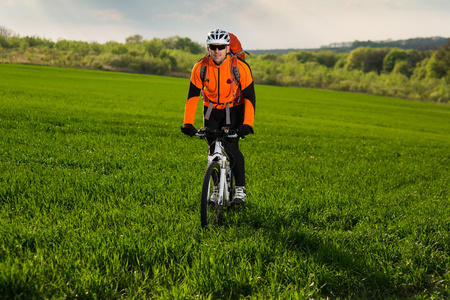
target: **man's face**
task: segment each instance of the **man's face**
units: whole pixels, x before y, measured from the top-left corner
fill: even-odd
[[[209,53],[214,62],[219,65],[226,59],[226,56],[229,50],[229,46],[228,45],[218,44],[214,44],[208,46]]]

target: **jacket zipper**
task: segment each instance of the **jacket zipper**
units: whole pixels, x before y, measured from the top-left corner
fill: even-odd
[[[218,104],[220,104],[220,68],[218,68]]]

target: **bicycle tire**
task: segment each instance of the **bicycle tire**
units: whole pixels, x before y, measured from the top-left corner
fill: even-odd
[[[219,185],[220,177],[220,164],[216,161],[212,161],[207,167],[204,176],[202,188],[201,203],[200,208],[201,222],[201,226],[205,227],[214,220],[216,224],[221,223],[221,218],[218,218],[218,210],[215,206],[210,203],[210,199],[214,189],[214,185]]]
[[[230,166],[229,166],[226,174],[227,186],[228,186],[229,196],[230,199],[227,199],[231,202],[233,201],[234,195],[234,185],[235,187],[234,180],[234,176]]]

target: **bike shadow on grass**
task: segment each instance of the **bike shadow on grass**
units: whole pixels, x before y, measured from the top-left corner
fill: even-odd
[[[320,288],[319,295],[333,298],[337,297],[380,298],[390,297],[394,293],[405,294],[406,290],[401,292],[393,285],[392,280],[380,269],[368,264],[364,255],[356,249],[352,250],[351,241],[344,238],[337,240],[336,236],[346,236],[336,229],[335,235],[330,236],[330,229],[322,228],[313,224],[308,224],[307,212],[289,213],[288,218],[286,212],[268,207],[261,207],[257,205],[247,204],[244,209],[233,209],[224,223],[222,228],[241,228],[245,230],[249,229],[249,234],[257,232],[261,234],[277,247],[283,247],[286,252],[296,251],[305,257],[310,258],[324,269],[333,271],[321,272],[317,274],[299,274],[299,276],[314,276],[315,285]],[[349,232],[358,222],[354,219],[344,231]],[[265,263],[270,264],[275,257],[269,257]],[[299,217],[303,222],[298,222]],[[291,283],[295,285],[296,281]]]

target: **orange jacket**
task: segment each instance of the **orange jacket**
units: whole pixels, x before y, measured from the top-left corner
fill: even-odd
[[[244,124],[253,126],[255,109],[255,96],[254,85],[250,67],[245,61],[238,59],[238,68],[240,76],[240,88],[235,92],[233,98],[233,91],[232,82],[234,78],[231,69],[231,57],[228,55],[225,61],[219,66],[214,63],[209,57],[209,64],[205,76],[205,80],[203,83],[200,77],[200,72],[202,60],[198,61],[193,68],[191,75],[190,85],[187,102],[185,107],[184,124],[194,124],[195,115],[197,108],[198,102],[202,87],[204,85],[203,91],[205,96],[204,105],[209,107],[209,101],[213,102],[215,109],[225,109],[224,103],[230,103],[230,106],[245,104]],[[243,95],[239,103],[231,102]]]

